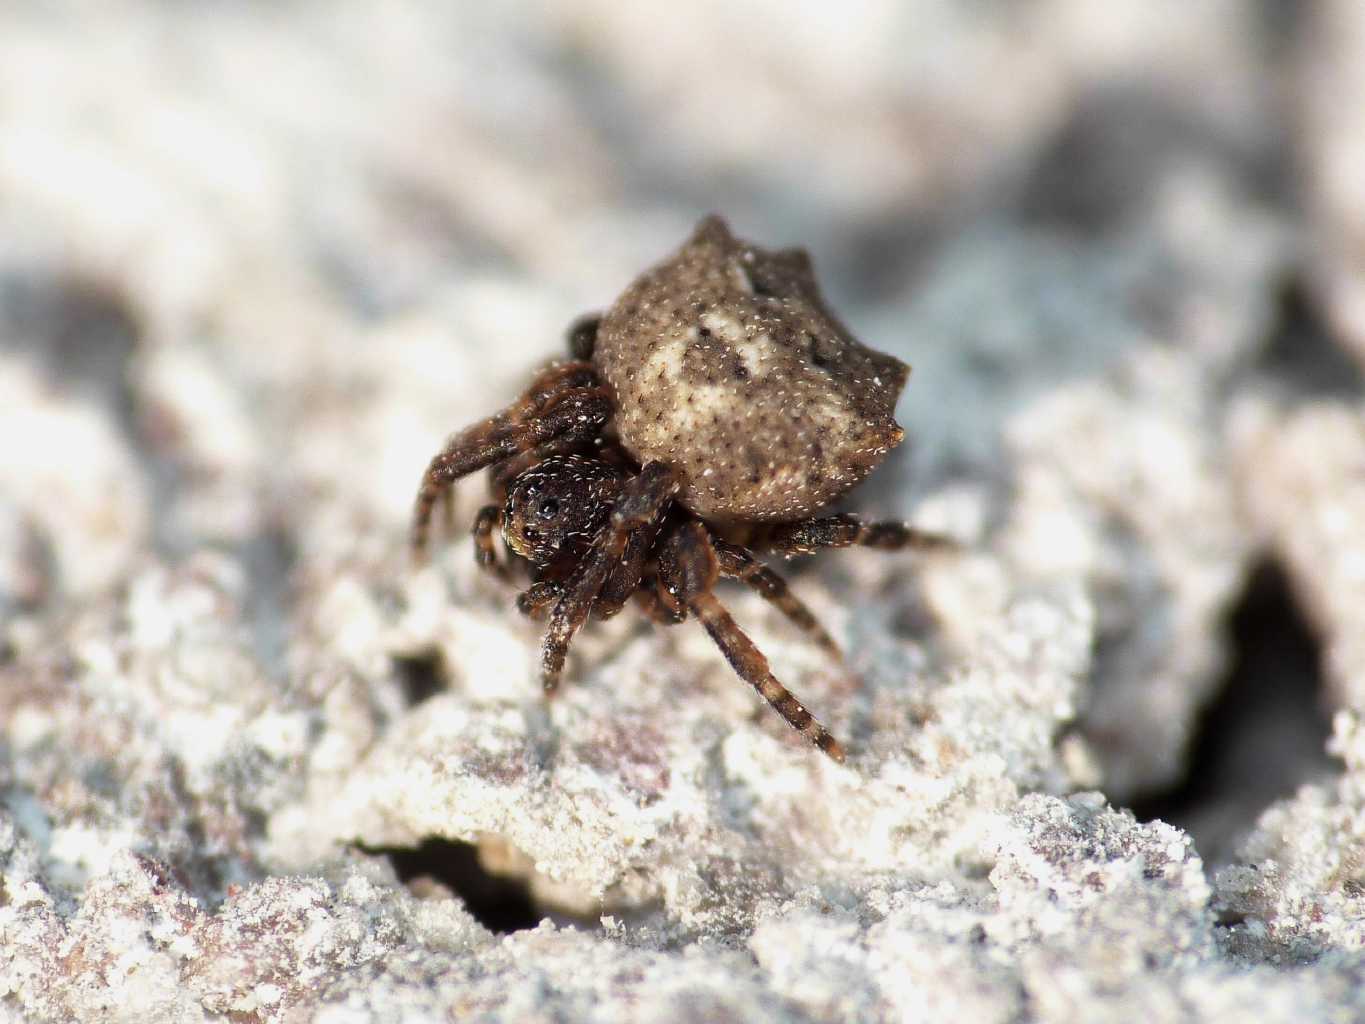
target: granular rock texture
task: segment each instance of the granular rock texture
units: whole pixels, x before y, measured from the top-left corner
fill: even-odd
[[[829,6],[553,4],[539,23],[494,5],[52,3],[6,4],[0,20],[0,1018],[39,1021],[1120,1021],[1365,1020],[1365,500],[1365,409],[1350,296],[1361,291],[1351,173],[1352,5],[1084,3],[868,5],[855,17]],[[441,437],[506,405],[584,310],[601,309],[712,208],[742,237],[812,252],[836,325],[915,372],[895,413],[907,436],[846,504],[958,537],[955,554],[829,553],[792,572],[792,584],[849,654],[836,666],[768,606],[737,588],[724,597],[787,682],[848,742],[843,766],[812,750],[738,681],[695,622],[664,630],[624,615],[585,630],[553,702],[535,684],[536,633],[459,540],[413,569],[405,539],[415,484]],[[1204,786],[1205,707],[1242,701],[1227,618],[1257,566],[1276,564],[1322,649],[1320,701],[1333,722],[1304,758],[1270,744],[1234,794]],[[467,521],[483,495],[474,480],[460,486],[456,520]],[[1272,794],[1248,814],[1246,790]]]
[[[1358,546],[1357,534],[1365,509],[1365,405],[1325,401],[1307,403],[1284,416],[1260,401],[1248,400],[1238,411],[1234,433],[1237,477],[1246,495],[1246,507],[1281,561],[1290,568],[1300,598],[1323,642],[1323,662],[1333,705],[1365,712],[1365,550]]]
[[[1309,219],[1307,246],[1308,275],[1339,338],[1352,349],[1357,360],[1365,361],[1365,105],[1365,10],[1349,0],[1328,0],[1313,7],[1301,39],[1294,64],[1298,125],[1295,141],[1310,186],[1304,190]]]

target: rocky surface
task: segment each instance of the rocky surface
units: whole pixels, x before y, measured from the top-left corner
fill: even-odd
[[[1365,415],[1351,302],[1360,285],[1349,78],[1365,60],[1350,3],[1322,3],[1301,19],[1235,3],[876,4],[853,21],[819,5],[744,16],[728,5],[563,4],[536,22],[502,7],[73,3],[10,4],[0,15],[0,1002],[9,1018],[40,1021],[753,1020],[1359,1020],[1365,1013]],[[742,590],[722,594],[789,684],[849,747],[842,767],[805,746],[740,683],[694,623],[666,631],[623,616],[582,636],[561,695],[547,704],[535,686],[536,626],[515,615],[509,590],[475,569],[462,530],[420,571],[408,563],[404,532],[418,476],[445,434],[509,401],[580,311],[602,307],[712,208],[761,244],[810,248],[829,304],[861,339],[915,366],[898,414],[909,439],[849,503],[957,535],[964,551],[923,557],[835,552],[783,570],[851,656],[837,667]],[[1270,562],[1322,648],[1322,675],[1266,656],[1258,667],[1282,702],[1333,716],[1330,733],[1292,730],[1280,704],[1254,712],[1243,652],[1288,646],[1278,613],[1234,635],[1228,616]],[[1220,789],[1207,750],[1242,743],[1246,766]],[[460,486],[457,519],[473,515],[481,485]]]
[[[1292,91],[1297,126],[1295,142],[1304,174],[1303,202],[1307,215],[1306,272],[1337,338],[1352,349],[1357,360],[1365,361],[1365,170],[1365,68],[1360,59],[1365,50],[1365,10],[1347,0],[1330,0],[1314,7],[1298,42]]]

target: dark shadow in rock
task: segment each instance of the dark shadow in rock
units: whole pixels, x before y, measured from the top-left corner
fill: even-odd
[[[1205,862],[1214,868],[1232,860],[1236,846],[1270,803],[1292,794],[1299,786],[1330,774],[1334,765],[1324,751],[1331,725],[1323,702],[1319,644],[1295,604],[1289,581],[1278,565],[1266,561],[1255,571],[1228,624],[1236,650],[1227,680],[1200,720],[1190,753],[1188,775],[1178,787],[1137,801],[1132,808],[1140,821],[1158,819],[1188,830]]]
[[[817,268],[831,280],[827,289],[832,297],[847,298],[848,309],[856,311],[885,302],[893,302],[906,293],[920,277],[945,236],[953,227],[952,216],[962,214],[957,210],[929,211],[910,209],[863,219],[836,226],[823,249]],[[846,303],[834,303],[836,311]]]
[[[423,702],[443,691],[446,687],[444,664],[440,650],[430,649],[401,655],[395,654],[390,658],[408,705],[415,705]]]
[[[256,656],[265,668],[282,678],[287,672],[286,657],[291,627],[292,596],[291,579],[297,559],[297,548],[292,534],[282,526],[268,526],[238,546],[236,553],[246,571],[247,587],[244,612],[250,624]]]
[[[188,545],[173,543],[168,513],[179,483],[173,461],[149,435],[140,413],[133,369],[143,328],[130,299],[103,282],[63,272],[26,268],[14,269],[0,268],[0,353],[11,352],[30,358],[57,394],[86,402],[105,413],[140,461],[150,492],[155,547],[161,554],[182,553]]]
[[[417,847],[371,847],[357,843],[357,848],[369,855],[386,857],[403,884],[412,886],[421,879],[431,879],[452,890],[476,919],[493,932],[504,934],[536,927],[548,914],[538,910],[531,896],[529,885],[523,880],[492,873],[481,865],[476,845],[429,836]]]
[[[1293,275],[1283,283],[1278,298],[1280,307],[1275,329],[1254,369],[1277,388],[1288,391],[1292,399],[1333,398],[1359,399],[1365,393],[1365,375],[1343,347],[1334,341],[1302,278]]]
[[[1150,213],[1156,193],[1171,174],[1184,173],[1191,158],[1234,170],[1256,191],[1270,197],[1281,195],[1288,180],[1283,153],[1260,138],[1241,137],[1210,115],[1188,104],[1179,104],[1151,89],[1125,83],[1095,90],[1083,96],[1078,107],[1043,150],[1031,176],[1025,182],[1018,201],[1025,222],[1090,236]]]
[[[120,295],[92,280],[26,270],[0,272],[0,351],[18,351],[33,357],[56,391],[73,394],[104,406],[130,437],[134,432],[134,400],[127,372],[141,332],[132,308]]]

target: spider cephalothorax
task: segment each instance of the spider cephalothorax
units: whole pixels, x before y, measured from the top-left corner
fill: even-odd
[[[499,531],[511,559],[528,567],[533,583],[517,600],[524,614],[548,618],[541,679],[547,692],[557,687],[571,638],[588,617],[610,618],[632,599],[655,622],[673,625],[695,615],[734,667],[790,724],[837,761],[844,750],[772,674],[767,661],[713,595],[714,583],[729,576],[743,581],[837,657],[838,647],[779,576],[756,559],[755,552],[800,555],[825,547],[861,545],[885,549],[939,547],[947,542],[899,523],[863,524],[851,515],[813,516],[865,477],[903,437],[892,412],[909,370],[902,362],[859,344],[824,307],[806,254],[799,250],[767,251],[734,238],[722,220],[710,216],[675,255],[643,274],[601,318],[586,318],[570,329],[572,360],[543,369],[514,405],[452,437],[430,464],[418,493],[411,540],[416,554],[425,552],[433,509],[461,476],[489,467],[494,502],[479,511],[473,529],[477,561],[502,574],[509,564],[496,555]]]
[[[502,513],[502,530],[505,541],[511,550],[540,569],[562,561],[579,562],[602,528],[621,489],[625,473],[601,459],[571,454],[547,458],[518,475],[508,489]]]

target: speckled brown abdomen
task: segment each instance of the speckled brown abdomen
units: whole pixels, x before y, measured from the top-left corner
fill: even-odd
[[[679,252],[637,278],[602,319],[592,360],[614,391],[618,408],[615,423],[621,445],[642,463],[659,460],[676,468],[684,479],[676,500],[711,521],[788,521],[808,516],[862,481],[904,437],[893,411],[910,369],[901,361],[863,346],[825,309],[804,250],[768,251],[736,239],[720,217],[705,218]]]

